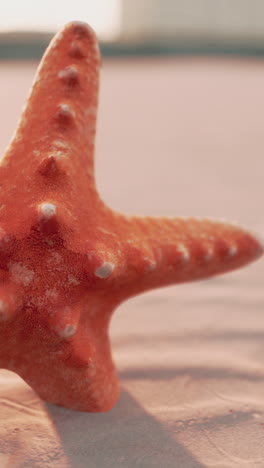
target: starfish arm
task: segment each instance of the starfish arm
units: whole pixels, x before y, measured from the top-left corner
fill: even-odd
[[[37,329],[34,329],[34,316],[30,322],[22,317],[16,327],[18,331],[13,338],[14,342],[19,343],[21,339],[21,333],[28,337],[34,333],[34,344],[29,337],[23,345],[24,351],[30,358],[26,365],[23,359],[13,358],[12,345],[7,352],[7,357],[0,354],[0,362],[5,357],[5,367],[16,372],[46,401],[80,411],[107,411],[113,406],[119,395],[119,385],[116,371],[111,356],[110,343],[108,333],[108,319],[104,319],[104,308],[108,309],[109,305],[105,304],[100,310],[100,315],[93,324],[83,314],[81,315],[83,305],[68,306],[58,309],[54,308],[50,316],[43,316],[38,325]],[[5,332],[8,337],[10,330],[6,327]]]
[[[200,279],[227,272],[247,264],[259,257],[263,252],[263,247],[260,240],[253,234],[235,225],[209,219],[183,218],[151,218],[131,217],[124,221],[127,239],[124,248],[127,264],[124,280],[127,284],[127,292],[129,296],[139,293],[145,290],[177,283]]]
[[[16,159],[15,163],[20,165],[27,157],[31,167],[33,158],[37,165],[52,154],[55,159],[69,156],[73,158],[76,170],[83,169],[84,165],[89,166],[89,170],[93,170],[93,159],[96,118],[98,95],[98,75],[100,56],[95,34],[89,26],[84,23],[73,22],[66,25],[64,29],[53,38],[38,68],[29,97],[22,115],[14,138],[5,157],[8,160],[11,156]],[[21,151],[27,144],[27,154],[21,158]]]
[[[17,224],[26,225],[25,219],[31,220],[37,203],[46,202],[66,206],[69,212],[79,211],[78,217],[90,198],[96,205],[97,196],[94,178],[94,147],[98,93],[98,76],[100,61],[100,55],[95,34],[89,26],[80,22],[72,22],[54,37],[39,66],[31,91],[14,137],[1,161],[0,178],[3,184],[2,195],[2,205],[10,207],[1,213],[4,228],[11,218],[16,220]]]

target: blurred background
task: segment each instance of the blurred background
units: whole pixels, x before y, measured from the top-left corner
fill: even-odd
[[[104,54],[132,54],[199,53],[218,53],[263,54],[264,48],[264,4],[262,0],[112,0],[76,0],[72,2],[66,2],[50,0],[43,2],[36,2],[32,0],[11,0],[0,5],[0,58],[7,58],[16,57],[23,58],[39,57],[54,32],[61,28],[63,24],[74,19],[79,19],[90,23],[96,31],[101,41]]]

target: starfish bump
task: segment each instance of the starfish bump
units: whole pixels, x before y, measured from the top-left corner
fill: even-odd
[[[208,219],[129,217],[115,212],[105,205],[96,190],[93,161],[100,58],[96,37],[85,23],[74,22],[69,24],[53,39],[42,60],[31,92],[14,137],[1,162],[0,171],[0,280],[0,366],[16,372],[45,400],[80,411],[107,411],[113,406],[119,396],[119,385],[111,354],[108,332],[111,316],[115,308],[125,299],[150,289],[227,272],[251,262],[262,254],[262,245],[254,235],[238,227]]]

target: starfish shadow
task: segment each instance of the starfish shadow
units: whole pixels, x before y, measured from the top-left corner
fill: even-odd
[[[60,438],[65,454],[68,458],[70,467],[79,468],[116,468],[121,467],[132,468],[136,467],[157,468],[164,466],[171,468],[178,466],[186,468],[202,468],[206,466],[199,462],[177,439],[172,437],[167,429],[159,422],[144,410],[138,403],[127,391],[123,390],[120,399],[114,408],[109,413],[84,413],[76,412],[50,404],[46,403],[46,409]]]

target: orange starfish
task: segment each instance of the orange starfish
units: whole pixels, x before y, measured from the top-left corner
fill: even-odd
[[[52,41],[42,61],[31,93],[14,138],[0,165],[1,200],[0,223],[0,321],[0,365],[17,373],[45,400],[80,411],[107,411],[113,406],[119,395],[118,379],[111,357],[108,330],[112,312],[125,299],[150,289],[175,283],[203,278],[236,269],[262,255],[262,246],[255,236],[238,227],[210,220],[175,218],[130,217],[114,212],[104,204],[96,191],[93,160],[98,86],[99,53],[95,35],[85,23],[73,22],[65,27]]]

